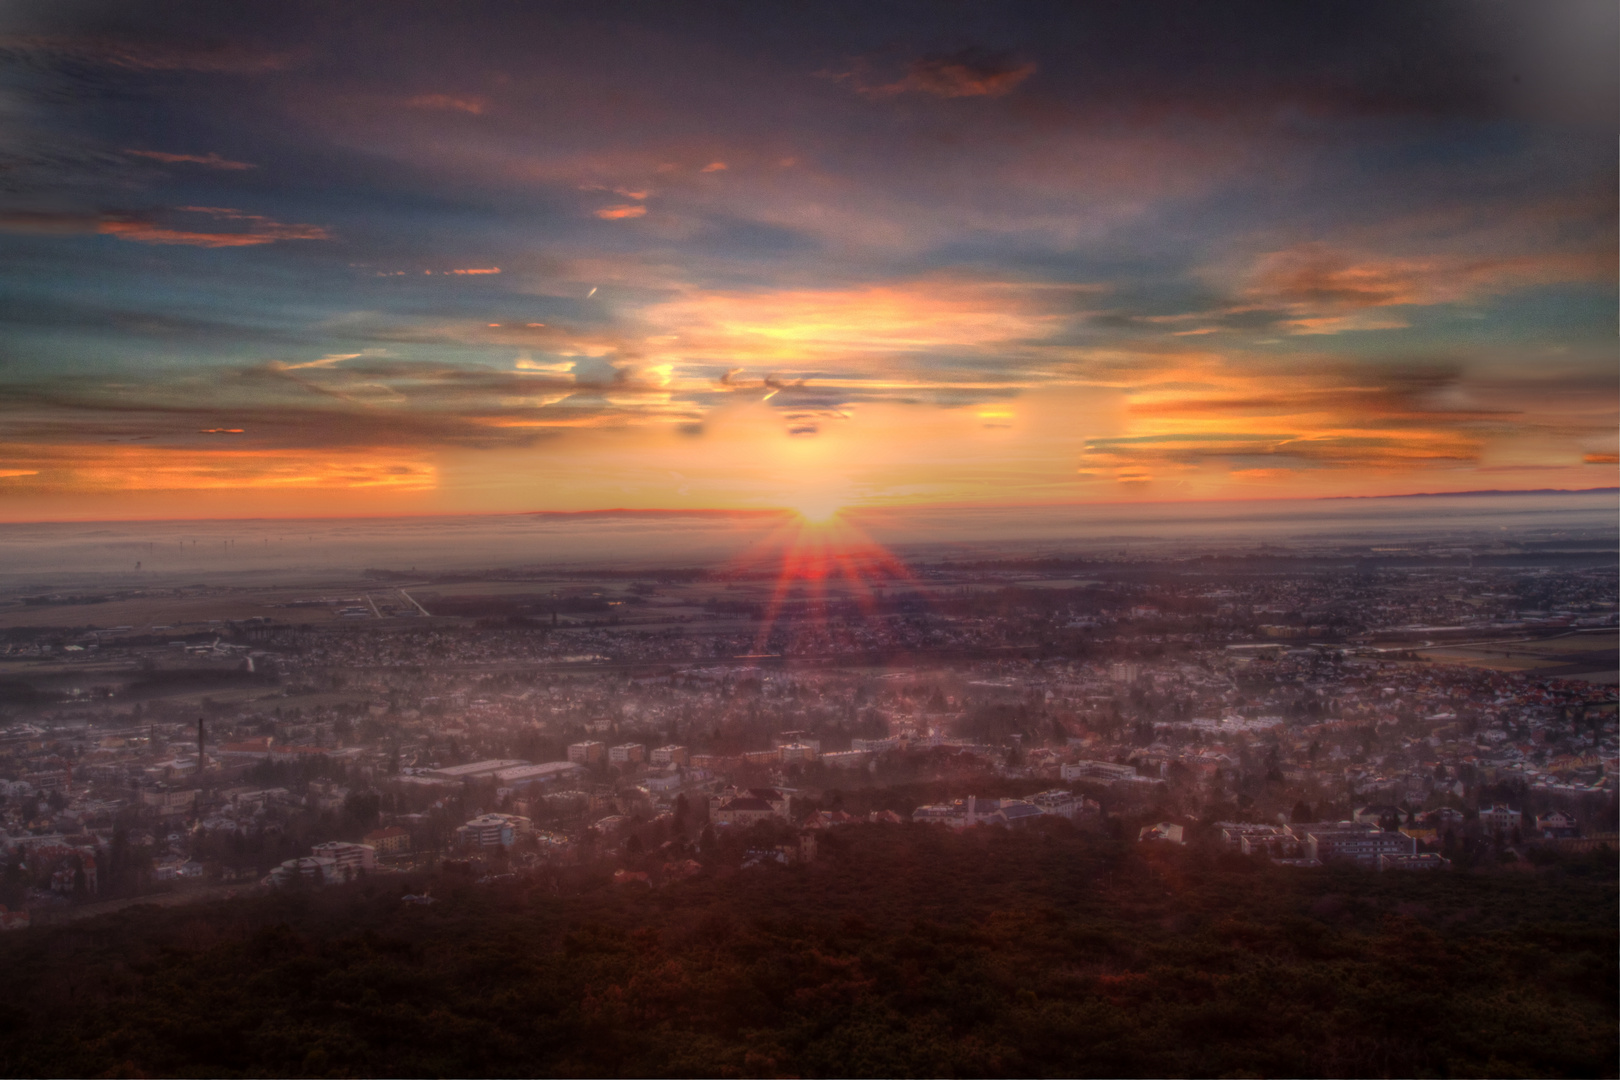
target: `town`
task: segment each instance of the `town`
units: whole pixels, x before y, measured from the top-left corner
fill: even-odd
[[[1151,843],[1200,844],[1305,870],[1339,860],[1375,869],[1521,869],[1616,842],[1616,568],[1607,555],[1496,558],[1436,549],[1390,556],[1362,553],[1328,566],[1323,555],[915,563],[911,570],[785,580],[769,570],[429,578],[379,572],[323,595],[211,585],[19,596],[0,609],[0,836],[6,928],[19,928],[148,899],[177,902],[433,869],[493,882],[586,865],[650,887],[705,871],[814,860],[820,833],[853,825],[1019,828],[1054,819]],[[98,608],[137,609],[144,599],[220,615],[159,625],[96,625]]]

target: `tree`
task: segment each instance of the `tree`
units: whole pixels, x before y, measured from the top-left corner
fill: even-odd
[[[381,797],[379,793],[373,790],[352,791],[346,796],[344,806],[346,815],[357,825],[364,828],[374,825],[379,818]]]
[[[1315,822],[1315,815],[1311,806],[1303,801],[1297,801],[1290,813],[1290,821],[1297,824]]]

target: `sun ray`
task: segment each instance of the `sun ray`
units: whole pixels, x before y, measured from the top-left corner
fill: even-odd
[[[791,511],[767,535],[727,563],[727,573],[746,577],[764,570],[772,584],[747,656],[776,656],[771,643],[778,640],[784,650],[818,635],[831,641],[840,632],[834,618],[843,603],[851,604],[869,619],[882,613],[876,585],[916,580],[902,561],[842,512],[818,522]]]

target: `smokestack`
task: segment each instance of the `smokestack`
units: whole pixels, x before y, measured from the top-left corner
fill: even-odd
[[[205,740],[204,723],[203,718],[198,717],[197,726],[198,766],[199,775],[204,770],[205,766]]]

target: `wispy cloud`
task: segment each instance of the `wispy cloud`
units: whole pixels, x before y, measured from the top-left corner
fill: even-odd
[[[487,99],[476,96],[464,96],[440,94],[423,94],[408,98],[406,104],[413,108],[424,109],[457,111],[480,116],[488,107]]]
[[[193,43],[155,40],[147,41],[107,37],[76,37],[64,35],[15,35],[0,35],[0,51],[46,55],[61,60],[143,72],[190,72],[243,75],[259,75],[281,70],[293,64],[296,53],[264,50],[238,42]]]
[[[912,61],[899,78],[886,82],[875,76],[872,63],[864,58],[847,71],[823,73],[828,77],[847,83],[860,94],[875,97],[888,97],[915,92],[942,98],[999,97],[1012,91],[1038,70],[1038,65],[1032,60],[1019,60],[1009,53],[979,48],[970,48],[952,54],[927,57]]]
[[[125,152],[131,155],[150,159],[167,164],[198,164],[209,168],[232,171],[246,170],[256,168],[254,164],[226,159],[214,152],[203,155],[183,154],[130,149]]]
[[[175,208],[167,216],[172,220],[175,214],[199,215],[237,227],[228,231],[206,231],[195,228],[176,227],[186,219],[169,224],[150,216],[130,213],[83,214],[40,212],[17,212],[0,214],[0,231],[44,233],[95,233],[139,243],[217,248],[254,246],[286,240],[330,240],[330,234],[324,227],[305,224],[285,224],[268,217],[220,207],[184,206]]]

